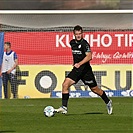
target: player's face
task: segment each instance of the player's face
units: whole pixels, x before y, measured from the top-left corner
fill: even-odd
[[[4,49],[6,50],[10,49],[9,45],[5,44],[4,45]]]
[[[74,33],[75,38],[78,42],[79,41],[83,38],[83,33],[80,29],[79,31],[75,30]]]

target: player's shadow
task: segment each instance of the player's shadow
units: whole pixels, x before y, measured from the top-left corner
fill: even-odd
[[[10,133],[15,132],[17,131],[8,130],[4,130],[6,131],[0,131],[0,133]]]
[[[91,114],[89,115],[96,114],[104,114],[101,112],[90,112],[88,113],[84,113],[84,115],[88,115]]]
[[[99,112],[88,112],[88,113],[76,114],[67,114],[68,116],[71,115],[101,115],[105,113]]]

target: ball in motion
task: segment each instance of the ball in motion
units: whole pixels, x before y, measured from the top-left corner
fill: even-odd
[[[55,109],[51,106],[46,106],[44,109],[44,115],[47,117],[51,117],[55,115]]]

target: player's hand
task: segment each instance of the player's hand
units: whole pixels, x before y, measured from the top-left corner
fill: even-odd
[[[8,70],[7,73],[8,74],[10,74],[12,70]]]
[[[80,66],[79,62],[78,64],[77,62],[75,65],[74,63],[74,67],[79,68]]]

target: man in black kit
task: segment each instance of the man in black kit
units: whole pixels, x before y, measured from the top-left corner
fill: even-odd
[[[91,51],[90,46],[86,40],[84,39],[83,38],[83,31],[81,26],[77,25],[78,26],[75,26],[73,31],[75,38],[70,41],[70,43],[72,51],[74,63],[72,71],[71,71],[65,79],[62,85],[62,106],[57,109],[55,109],[55,112],[59,112],[65,114],[67,113],[67,107],[69,96],[69,87],[74,84],[78,82],[80,79],[82,80],[84,84],[89,86],[92,92],[96,93],[98,95],[103,99],[107,106],[107,108],[108,114],[112,114],[113,107],[112,106],[112,102],[107,96],[104,91],[98,88],[94,75],[92,71],[92,69],[89,62],[92,58],[92,54]]]

